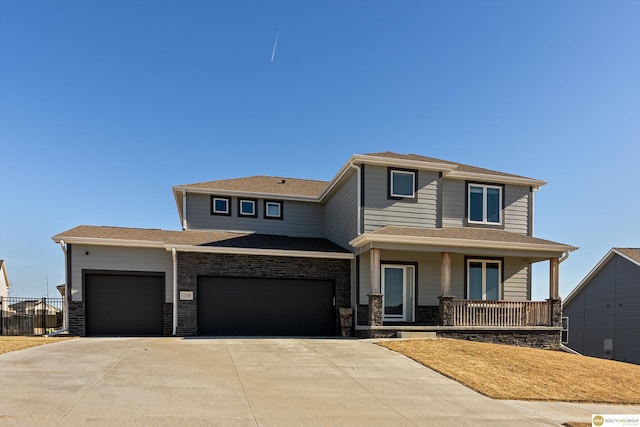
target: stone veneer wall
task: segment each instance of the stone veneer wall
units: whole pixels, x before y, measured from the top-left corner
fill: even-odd
[[[85,318],[84,301],[69,301],[68,304],[69,311],[68,316],[68,331],[70,335],[77,336],[85,336]]]
[[[351,307],[350,294],[351,260],[335,259],[267,256],[178,252],[177,256],[178,286],[178,291],[192,291],[195,298],[191,301],[178,301],[178,319],[177,336],[197,336],[197,279],[199,275],[207,276],[274,278],[310,279],[321,280],[330,280],[335,282],[336,311],[336,335],[340,334],[338,307]]]
[[[546,349],[559,350],[561,337],[560,331],[556,329],[550,330],[533,330],[477,331],[438,331],[436,335],[440,338],[451,338],[490,343],[505,344],[517,346],[530,347],[542,349]]]

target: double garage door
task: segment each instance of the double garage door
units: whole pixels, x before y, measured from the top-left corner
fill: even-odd
[[[198,334],[205,336],[330,336],[335,334],[334,283],[330,281],[285,279],[211,277],[199,276],[196,293]],[[85,274],[84,288],[86,335],[135,336],[154,336],[163,335],[163,313],[165,286],[164,274],[135,274],[123,272]]]
[[[211,277],[202,277],[198,277],[197,307],[198,317],[198,335],[210,336],[335,336],[334,285],[333,281],[284,279]]]

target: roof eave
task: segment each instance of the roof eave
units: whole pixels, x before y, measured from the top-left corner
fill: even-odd
[[[403,167],[422,170],[444,172],[453,171],[458,166],[455,164],[419,160],[399,159],[390,157],[374,156],[368,155],[356,154],[351,157],[352,162],[356,164],[367,164],[383,166],[390,166]]]
[[[446,178],[455,179],[478,180],[501,183],[509,184],[530,186],[535,188],[539,188],[548,182],[531,178],[503,175],[498,175],[475,172],[457,171],[452,171],[444,174]]]
[[[242,191],[236,190],[213,189],[185,186],[175,186],[173,188],[175,194],[179,191],[185,191],[189,193],[215,195],[234,196],[252,198],[270,198],[275,199],[296,201],[313,202],[320,202],[320,196],[299,196],[275,193]]]
[[[461,247],[492,249],[498,249],[517,250],[539,252],[552,252],[565,253],[577,250],[577,247],[567,245],[555,244],[538,244],[532,243],[510,242],[493,241],[469,239],[446,238],[440,237],[407,236],[387,235],[379,235],[363,234],[348,243],[353,247],[359,248],[371,243],[388,243],[413,245]]]
[[[315,258],[344,259],[353,259],[355,255],[349,252],[336,252],[314,251],[293,250],[279,249],[247,248],[207,246],[179,245],[166,244],[164,249],[169,250],[174,249],[179,252],[217,253],[224,254],[256,255],[267,256],[283,256],[292,257]]]
[[[63,242],[71,244],[79,244],[103,246],[135,247],[148,248],[165,248],[165,243],[161,241],[138,240],[120,239],[99,238],[81,237],[77,237],[60,235],[52,236],[52,240],[57,243]]]

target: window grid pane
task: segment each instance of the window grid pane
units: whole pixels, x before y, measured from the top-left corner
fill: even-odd
[[[480,262],[471,262],[469,265],[469,292],[468,299],[473,300],[483,300],[482,280],[482,276],[483,264]]]
[[[487,188],[487,222],[498,223],[500,222],[500,190],[496,188]]]
[[[280,215],[280,203],[268,202],[266,206],[267,206],[267,216],[274,217],[279,217]]]
[[[228,201],[225,199],[215,199],[214,202],[214,210],[215,212],[226,213],[228,212]]]
[[[480,222],[484,220],[483,207],[483,188],[471,186],[469,190],[470,194],[469,199],[469,219],[472,221],[476,221]]]
[[[411,172],[391,171],[392,191],[392,195],[397,196],[405,196],[414,197],[414,174]]]
[[[240,205],[241,214],[246,215],[254,215],[255,213],[255,204],[253,201],[243,200]]]

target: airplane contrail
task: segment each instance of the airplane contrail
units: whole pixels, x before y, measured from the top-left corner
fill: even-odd
[[[275,57],[276,50],[280,31],[278,30],[277,34],[276,35],[272,51],[271,60],[271,62],[273,62]]]

